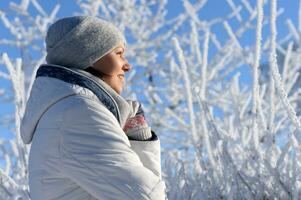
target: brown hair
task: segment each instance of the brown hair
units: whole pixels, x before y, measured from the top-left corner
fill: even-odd
[[[99,77],[97,78],[102,78],[109,75],[106,74],[101,72],[102,71],[97,70],[94,68],[90,66],[84,70],[92,74],[93,75]]]

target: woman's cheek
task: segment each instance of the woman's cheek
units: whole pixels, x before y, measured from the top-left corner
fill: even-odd
[[[117,73],[118,69],[118,61],[117,63],[116,58],[112,57],[111,57],[107,59],[106,59],[102,66],[101,67],[101,71],[106,74],[113,75],[116,73]]]

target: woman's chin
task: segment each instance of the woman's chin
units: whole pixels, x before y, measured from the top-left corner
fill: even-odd
[[[114,89],[116,93],[121,94],[123,88],[112,88]]]

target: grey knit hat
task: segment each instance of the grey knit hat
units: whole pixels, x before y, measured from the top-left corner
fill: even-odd
[[[119,29],[111,23],[100,18],[89,16],[74,16],[60,19],[50,26],[47,32],[46,39],[46,45],[47,55],[46,60],[48,64],[55,64],[67,67],[72,67],[82,69],[86,69],[91,65],[123,42],[126,46],[126,39]]]

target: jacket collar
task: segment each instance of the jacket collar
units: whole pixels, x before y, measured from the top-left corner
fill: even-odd
[[[22,121],[21,128],[21,134],[22,138],[25,143],[30,143],[39,120],[47,109],[54,103],[60,99],[77,92],[80,88],[84,88],[90,91],[97,96],[97,97],[103,104],[116,118],[122,128],[123,128],[128,117],[134,114],[131,105],[105,82],[97,77],[83,70],[74,68],[68,68],[63,66],[50,64],[43,64],[38,69],[31,93],[26,105],[26,109]]]

